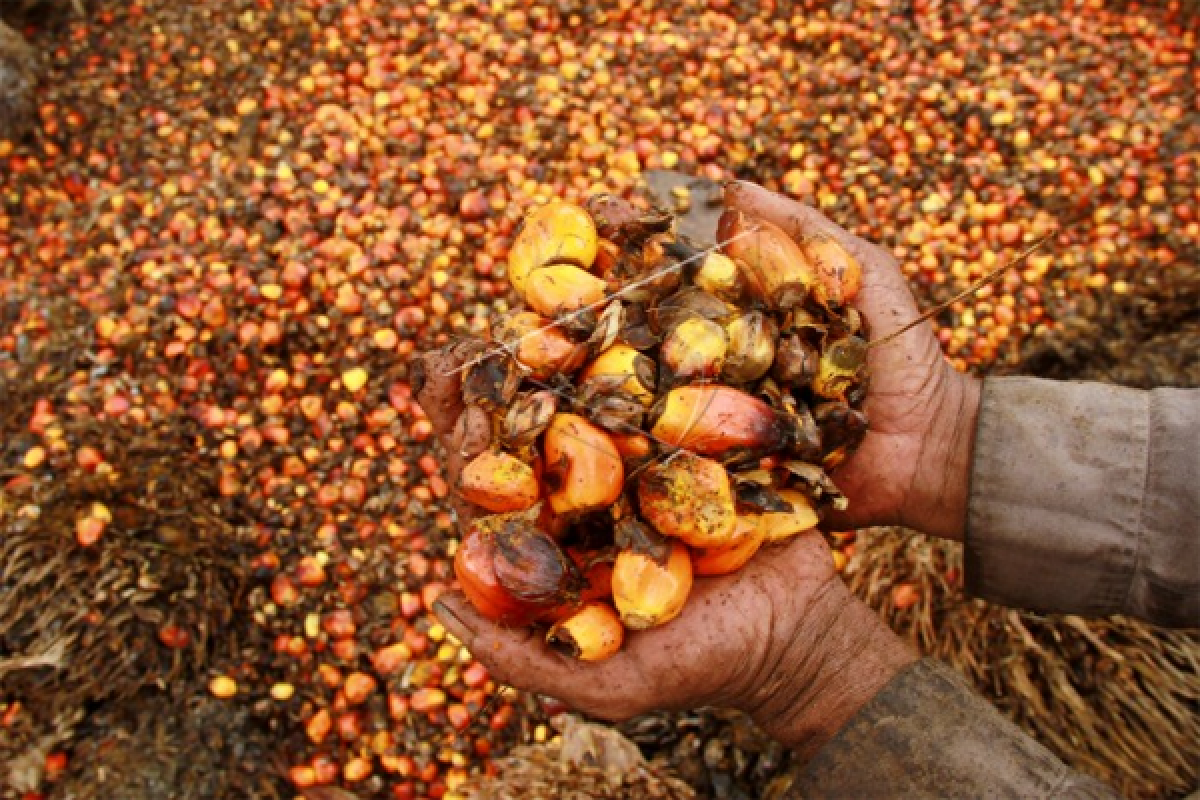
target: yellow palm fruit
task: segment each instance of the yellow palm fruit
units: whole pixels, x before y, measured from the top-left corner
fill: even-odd
[[[528,277],[533,270],[551,263],[564,263],[586,268],[590,267],[595,259],[598,246],[597,232],[591,217],[584,209],[566,202],[554,201],[531,212],[527,215],[511,247],[508,258],[508,272],[510,281],[517,292],[524,295]]]

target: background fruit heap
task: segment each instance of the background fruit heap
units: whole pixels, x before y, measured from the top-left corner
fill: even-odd
[[[695,575],[718,575],[738,570],[763,546],[815,528],[818,508],[847,504],[825,473],[858,444],[868,424],[859,407],[867,388],[863,320],[848,304],[861,286],[861,265],[830,235],[814,234],[795,241],[774,225],[728,209],[717,224],[720,251],[699,251],[673,233],[670,213],[640,211],[615,195],[590,196],[584,209],[555,199],[528,214],[507,258],[509,279],[527,308],[498,317],[463,368],[463,401],[492,415],[495,444],[464,467],[460,490],[465,499],[493,515],[476,517],[455,557],[456,576],[476,608],[506,624],[551,621],[548,641],[585,660],[602,660],[619,650],[625,629],[643,629],[666,623],[682,612]]]

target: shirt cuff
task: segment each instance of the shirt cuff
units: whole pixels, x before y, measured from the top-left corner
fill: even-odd
[[[1149,393],[1094,383],[1047,381],[1028,377],[987,378],[984,383],[973,459],[964,554],[967,592],[990,601],[1039,611],[1101,615],[1123,612],[1131,591],[1139,554],[1143,492],[1146,486],[1148,457]]]

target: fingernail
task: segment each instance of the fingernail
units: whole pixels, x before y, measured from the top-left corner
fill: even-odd
[[[433,611],[445,628],[460,641],[466,645],[475,633],[468,624],[457,615],[443,599],[440,598],[433,603]]]

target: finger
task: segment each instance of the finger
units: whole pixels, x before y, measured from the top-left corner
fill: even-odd
[[[724,199],[727,206],[776,225],[798,241],[819,232],[832,236],[858,259],[863,268],[863,288],[854,303],[867,317],[873,337],[885,336],[917,317],[919,311],[909,286],[894,257],[884,249],[848,232],[814,209],[756,185],[741,181],[725,184]]]
[[[839,241],[842,245],[855,252],[873,247],[869,243],[843,229],[815,209],[752,183],[741,181],[735,181],[725,184],[723,198],[726,206],[740,211],[749,216],[765,220],[779,227],[797,240],[816,233],[827,233]]]
[[[429,418],[436,432],[441,436],[449,434],[463,410],[462,397],[461,367],[468,360],[474,345],[466,340],[459,340],[440,349],[416,355],[411,363],[410,380],[417,401]]]
[[[447,457],[446,469],[450,484],[454,491],[451,498],[452,505],[457,515],[460,528],[464,529],[476,515],[477,510],[475,506],[464,499],[458,491],[462,469],[489,446],[491,437],[491,423],[486,412],[477,406],[464,408],[445,442]]]
[[[638,678],[634,665],[623,652],[601,663],[582,662],[557,653],[546,646],[539,631],[528,628],[515,629],[500,626],[479,614],[460,591],[444,592],[434,604],[434,612],[447,630],[462,642],[472,655],[484,664],[497,682],[559,699],[576,709],[611,720],[625,719],[651,706],[645,682]]]

